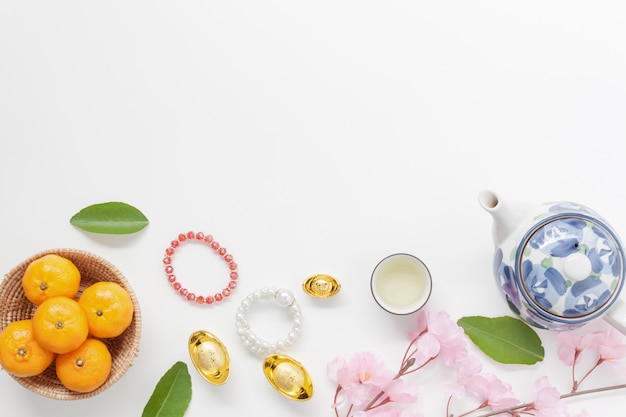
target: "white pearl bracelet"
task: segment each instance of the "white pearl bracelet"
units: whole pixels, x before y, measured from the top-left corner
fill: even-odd
[[[248,350],[255,355],[264,357],[273,353],[281,352],[292,345],[296,341],[299,336],[301,331],[302,317],[299,307],[295,300],[293,293],[287,289],[267,288],[261,288],[248,295],[242,302],[237,311],[236,318],[237,333]],[[291,313],[293,322],[290,330],[286,338],[277,341],[273,343],[266,341],[256,335],[250,328],[247,318],[248,313],[254,304],[263,300],[273,300],[279,306],[285,309]]]

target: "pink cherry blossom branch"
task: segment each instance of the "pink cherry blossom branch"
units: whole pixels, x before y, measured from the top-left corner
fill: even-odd
[[[335,392],[333,403],[333,407],[335,412],[335,417],[339,417],[339,414],[337,404],[339,394],[342,390],[342,386],[338,386]],[[348,417],[352,411],[353,405],[350,405],[346,414],[346,417]]]
[[[626,389],[626,384],[618,384],[620,385],[615,385],[603,387],[580,391],[572,391],[568,393],[560,395],[560,399],[565,399],[578,396],[591,394],[621,389]],[[495,411],[485,414],[480,415],[479,417],[489,417],[498,415],[504,413],[509,413],[513,415],[513,411],[530,408],[534,403],[528,402],[517,406],[499,410]],[[468,414],[465,413],[458,417],[460,417]]]
[[[414,355],[418,352],[418,348],[413,346],[416,346],[417,341],[423,334],[427,333],[428,329],[426,327],[420,334],[413,338],[407,347],[403,356],[401,364],[401,368],[396,378],[405,375],[415,372],[423,368],[431,362],[435,360],[437,356],[432,357],[419,366],[414,369],[409,370],[415,363]]]
[[[575,391],[578,384],[575,374],[576,363],[579,356],[580,356],[581,350],[577,349],[575,349],[574,355],[571,368],[572,389],[573,390]],[[586,374],[588,375],[591,371],[590,371]]]
[[[463,413],[456,417],[464,417],[470,415],[470,414],[475,412],[486,407],[487,406],[487,402],[483,402],[483,403],[479,405],[475,408],[471,410],[467,411]],[[452,397],[451,395],[448,399],[446,406],[446,416],[448,416],[452,417],[452,416],[449,412],[450,406],[452,401]]]
[[[366,411],[380,406],[388,402],[387,399],[383,399],[379,404],[375,404],[385,395],[385,390],[382,390],[373,398],[363,410]],[[409,358],[404,364],[400,370],[393,379],[395,380],[401,377],[406,374],[408,369],[413,366],[415,362],[415,358]]]
[[[431,362],[435,360],[437,356],[433,357],[414,369],[410,369],[415,365],[416,360],[414,357],[418,350],[415,346],[419,337],[428,331],[427,327],[420,334],[413,338],[407,347],[403,356],[400,369],[393,379],[395,380],[403,376],[417,371],[421,369]],[[383,398],[386,391],[382,390],[371,400],[363,410],[366,411],[379,407],[389,402],[390,402],[389,397]]]
[[[407,359],[412,357],[416,354],[418,350],[416,346],[411,352],[411,348],[416,345],[418,338],[427,332],[427,328],[420,333],[411,340],[406,349],[402,360],[403,365],[407,360]]]
[[[575,380],[574,375],[574,369],[575,365],[576,364],[572,365],[572,373],[573,379],[572,392],[576,392],[582,383],[598,366],[604,362],[604,358],[600,358],[590,370],[578,381]]]

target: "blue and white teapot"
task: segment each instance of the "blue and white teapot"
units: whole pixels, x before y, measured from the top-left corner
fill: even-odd
[[[503,200],[494,192],[486,190],[478,195],[479,204],[493,217],[493,237],[496,248],[493,267],[496,280],[512,311],[528,323],[539,328],[559,331],[576,329],[601,316],[613,326],[626,334],[626,302],[618,298],[624,284],[625,262],[624,249],[616,232],[598,213],[582,205],[569,202],[558,202],[535,205],[512,204]]]

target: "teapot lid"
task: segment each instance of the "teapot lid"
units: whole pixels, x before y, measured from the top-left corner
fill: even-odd
[[[533,305],[537,313],[551,319],[570,323],[578,321],[588,320],[603,313],[611,305],[623,286],[624,254],[619,240],[610,227],[594,217],[579,213],[573,214],[561,214],[546,218],[527,232],[517,250],[515,268],[519,286],[526,301]]]

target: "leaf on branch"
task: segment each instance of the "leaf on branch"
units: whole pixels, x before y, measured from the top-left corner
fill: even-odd
[[[530,365],[542,361],[544,357],[544,349],[537,333],[526,323],[518,319],[506,316],[493,318],[478,316],[470,316],[459,319],[457,323],[465,332],[475,345],[491,358],[498,362],[506,364],[523,364]]]
[[[190,377],[187,366],[184,362],[178,361],[161,377],[143,411],[142,417],[181,417],[185,414],[191,400],[192,390]]]
[[[94,233],[107,234],[131,234],[143,229],[149,222],[145,215],[136,208],[128,204],[121,202],[109,202],[91,205],[82,209],[69,220],[71,224],[85,231]]]

